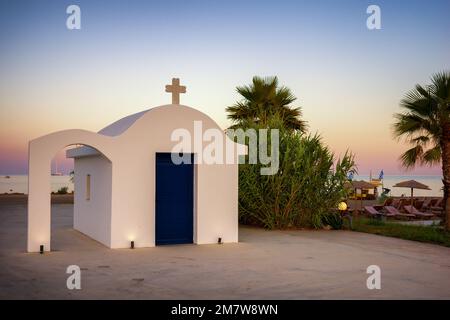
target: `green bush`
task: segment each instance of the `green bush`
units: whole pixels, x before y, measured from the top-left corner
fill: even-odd
[[[68,187],[66,186],[64,187],[60,187],[62,188],[58,189],[57,193],[60,194],[67,194],[68,192]]]
[[[259,164],[239,164],[239,217],[241,223],[260,226],[270,229],[288,228],[292,227],[319,228],[323,227],[323,217],[329,213],[331,208],[335,208],[340,200],[346,196],[346,190],[343,185],[347,180],[347,174],[355,169],[353,157],[348,151],[342,158],[336,160],[333,154],[322,142],[318,135],[307,136],[295,131],[283,129],[276,119],[271,122],[270,128],[276,128],[280,129],[279,142],[279,171],[273,175],[260,175],[260,169],[265,166]],[[254,123],[251,127],[259,129]]]
[[[343,228],[343,223],[344,225],[343,219],[340,213],[336,212],[332,212],[323,216],[322,221],[323,225],[329,225],[332,229],[337,230],[339,230]]]

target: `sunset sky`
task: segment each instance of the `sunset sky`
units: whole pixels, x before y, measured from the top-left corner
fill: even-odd
[[[386,175],[403,173],[397,158],[408,147],[392,138],[392,113],[400,111],[399,102],[405,93],[417,83],[426,84],[433,73],[450,69],[450,1],[182,1],[10,1],[0,0],[0,174],[25,174],[27,170],[27,145],[29,140],[54,131],[72,128],[80,128],[95,131],[124,116],[170,102],[170,95],[164,92],[164,85],[169,83],[172,77],[180,77],[182,84],[187,86],[187,93],[181,96],[181,103],[199,109],[213,118],[224,128],[229,125],[224,109],[239,99],[234,87],[249,83],[254,75],[267,76],[277,75],[281,83],[289,87],[298,98],[295,105],[303,108],[304,119],[308,121],[310,133],[318,132],[337,155],[349,149],[355,153],[360,174],[376,173],[383,168]],[[81,7],[81,30],[67,30],[66,25],[66,7],[75,3]],[[381,30],[369,30],[366,26],[366,9],[370,3],[381,7]],[[418,168],[411,174],[440,174],[440,167]],[[70,163],[61,161],[65,173],[70,169]]]

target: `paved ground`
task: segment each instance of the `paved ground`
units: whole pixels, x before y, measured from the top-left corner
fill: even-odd
[[[203,299],[358,299],[387,298],[450,299],[450,248],[367,234],[343,231],[267,231],[250,228],[240,228],[240,244],[160,246],[156,248],[111,250],[71,229],[73,205],[69,204],[54,204],[52,222],[53,235],[52,242],[54,252],[43,255],[25,253],[26,241],[26,207],[22,204],[0,204],[0,299],[33,299],[37,298],[88,299],[97,298],[130,299]],[[82,272],[82,290],[69,291],[66,287],[66,267],[72,264],[80,265]],[[373,264],[380,265],[382,272],[382,290],[368,290],[366,286],[366,267]]]

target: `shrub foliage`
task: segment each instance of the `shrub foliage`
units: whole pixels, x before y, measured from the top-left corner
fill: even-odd
[[[279,229],[296,227],[301,228],[321,228],[326,222],[326,217],[344,196],[346,191],[344,186],[349,172],[354,170],[354,159],[352,154],[348,152],[340,159],[336,159],[331,151],[323,143],[318,135],[305,135],[300,132],[285,129],[275,118],[268,127],[279,129],[279,171],[273,175],[260,175],[261,164],[248,164],[248,162],[239,165],[239,217],[241,223],[260,226],[270,229]],[[249,124],[248,127],[259,128],[254,124]]]
[[[59,188],[57,192],[59,194],[67,194],[68,192],[68,187],[66,186]]]

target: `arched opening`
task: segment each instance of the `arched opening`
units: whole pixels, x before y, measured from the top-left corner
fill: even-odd
[[[28,209],[28,235],[27,252],[39,252],[42,245],[45,252],[51,250],[51,233],[52,229],[51,208],[51,196],[52,186],[51,182],[52,160],[57,152],[70,146],[76,146],[76,148],[66,151],[69,157],[75,158],[75,170],[76,172],[78,159],[85,159],[80,162],[89,163],[99,159],[105,166],[93,164],[90,170],[94,171],[98,169],[111,178],[112,164],[110,150],[115,139],[84,130],[64,130],[30,141],[29,148]],[[80,221],[74,220],[73,226],[93,238],[108,245],[110,240],[110,232],[96,228],[86,229],[86,224],[103,225],[110,229],[110,223],[103,221],[97,223],[85,223],[82,217]],[[98,197],[97,202],[89,207],[89,211],[93,212],[97,209],[96,205],[101,200],[103,205],[102,210],[108,213],[108,219],[111,220],[111,190],[108,197]],[[94,177],[91,173],[90,182],[90,193],[94,193],[93,188],[100,190],[110,190],[111,186],[110,181],[98,179],[95,181],[106,181],[104,185],[93,184]],[[78,194],[82,194],[75,189],[74,202],[77,203]],[[70,218],[70,209],[65,217],[66,223]],[[77,190],[77,174],[75,173],[74,182]],[[74,214],[78,205],[74,204]],[[58,244],[56,250],[63,248]],[[93,220],[96,216],[88,216]],[[54,223],[55,228],[59,225]]]
[[[51,234],[50,238],[52,251],[61,251],[70,250],[75,245],[84,247],[95,244],[92,239],[110,247],[111,221],[112,163],[106,156],[96,149],[87,145],[76,145],[68,146],[56,154],[52,160],[50,181],[51,187]]]

